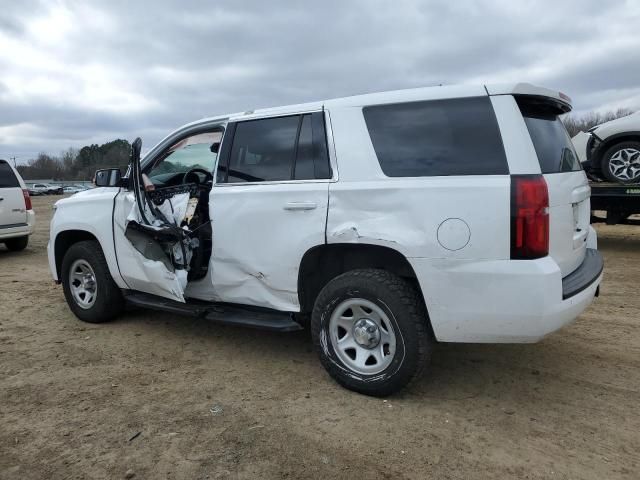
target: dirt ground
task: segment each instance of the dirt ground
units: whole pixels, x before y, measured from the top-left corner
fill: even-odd
[[[385,400],[365,397],[342,389],[327,376],[313,351],[308,333],[276,334],[223,326],[151,312],[133,312],[112,323],[100,325],[81,324],[67,309],[61,288],[50,277],[45,252],[53,197],[34,198],[37,215],[37,230],[26,251],[13,254],[0,245],[0,479],[123,478],[129,469],[140,479],[263,478],[406,478],[425,479],[528,478],[587,479],[640,478],[640,225],[597,226],[607,268],[600,298],[571,326],[534,345],[437,345],[430,369],[409,389]]]

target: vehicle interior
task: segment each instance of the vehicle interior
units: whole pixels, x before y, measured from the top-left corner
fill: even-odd
[[[204,278],[207,272],[212,249],[212,231],[209,214],[209,195],[213,182],[213,173],[223,132],[222,128],[207,132],[194,134],[180,140],[163,152],[141,171],[139,162],[133,162],[132,176],[134,192],[142,195],[136,199],[140,207],[141,222],[130,222],[125,234],[135,246],[140,245],[139,250],[146,256],[153,255],[155,260],[161,258],[167,266],[188,271],[188,280],[192,281]],[[147,247],[150,236],[159,248],[153,249],[154,253]],[[183,213],[176,219],[175,211]],[[140,180],[140,185],[136,188],[136,179]]]

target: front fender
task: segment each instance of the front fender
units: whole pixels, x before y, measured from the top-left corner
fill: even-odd
[[[120,188],[97,188],[90,191],[80,193],[69,198],[58,201],[55,206],[56,211],[51,221],[49,243],[47,248],[50,268],[55,281],[60,281],[58,268],[63,258],[56,258],[56,243],[59,239],[61,234],[74,235],[69,232],[77,232],[78,241],[86,239],[88,234],[98,241],[102,249],[113,279],[120,288],[128,288],[119,272],[113,238],[113,215],[114,199]]]

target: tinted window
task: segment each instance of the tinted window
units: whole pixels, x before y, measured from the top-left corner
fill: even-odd
[[[237,124],[229,161],[229,167],[228,182],[243,182],[289,180],[291,176],[295,151],[295,142],[298,130],[299,116],[290,116],[241,122]]]
[[[322,179],[331,178],[331,174],[324,125],[324,115],[321,111],[316,113],[247,121],[230,124],[227,132],[234,137],[230,150],[227,142],[223,142],[218,171],[218,182],[224,182],[228,167],[228,183],[247,182]]]
[[[495,115],[488,97],[469,98],[429,101],[364,107],[363,112],[372,142],[383,172],[390,177],[509,174],[508,167]]]
[[[328,179],[332,177],[332,171],[330,166],[325,128],[324,113],[322,112],[317,112],[312,114],[312,124],[314,151],[314,161],[315,179]]]
[[[556,114],[537,107],[521,105],[521,110],[538,157],[542,173],[557,173],[581,170],[581,166],[570,138],[563,124]]]
[[[0,161],[0,188],[9,188],[20,187],[18,180],[10,166],[5,161]]]
[[[313,138],[311,120],[311,115],[304,115],[300,131],[297,149],[297,153],[294,179],[315,179],[314,164]]]

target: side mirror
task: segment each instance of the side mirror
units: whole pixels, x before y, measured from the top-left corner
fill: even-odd
[[[219,153],[220,143],[221,142],[215,142],[211,145],[210,150],[211,152],[217,154]]]
[[[95,172],[94,183],[97,187],[113,187],[120,186],[121,182],[121,173],[119,169],[115,168],[98,170]]]

